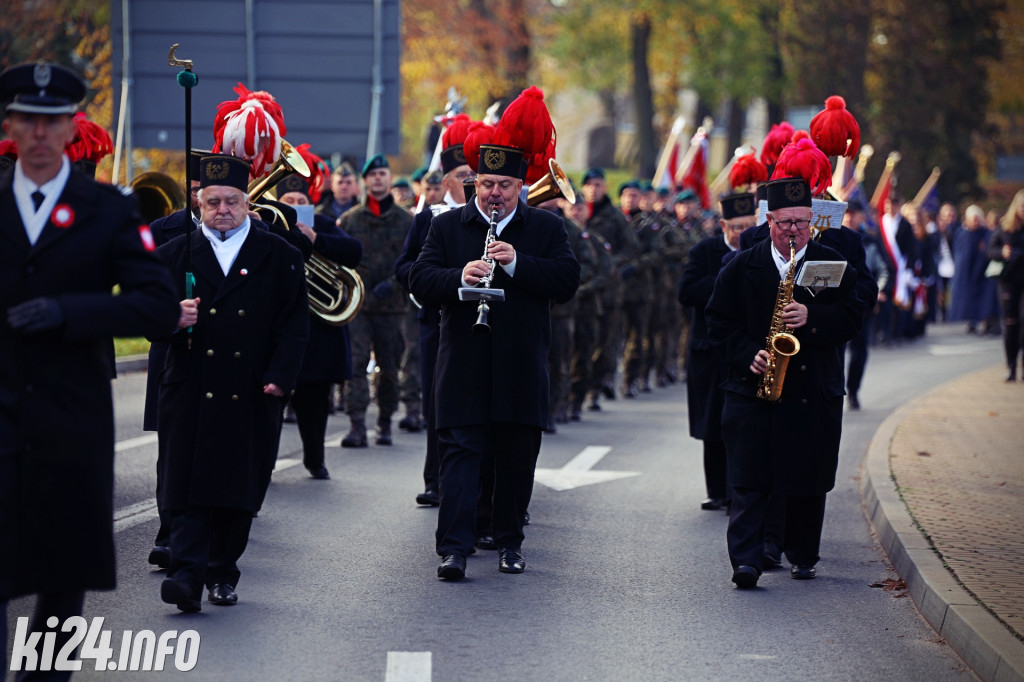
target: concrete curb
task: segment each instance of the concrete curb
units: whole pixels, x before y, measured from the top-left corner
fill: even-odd
[[[862,467],[861,492],[869,522],[874,526],[879,541],[898,575],[906,582],[909,593],[921,614],[982,680],[998,682],[1024,682],[1024,645],[959,584],[913,522],[893,480],[889,461],[891,441],[901,424],[922,398],[920,397],[890,414],[882,423],[872,438]]]
[[[148,355],[144,354],[125,356],[116,359],[116,371],[118,375],[131,372],[145,371],[148,367]]]

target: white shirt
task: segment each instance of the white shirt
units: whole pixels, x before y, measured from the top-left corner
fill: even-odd
[[[773,242],[770,242],[772,255],[780,276],[780,280],[785,279],[788,273],[789,267],[789,256],[780,253]],[[807,248],[806,244],[803,248],[796,252],[795,257],[796,262],[800,265]]]
[[[223,273],[226,276],[234,262],[249,232],[250,226],[250,220],[247,215],[242,225],[227,232],[225,239],[221,239],[221,233],[202,224],[201,228],[204,235],[209,241]]]
[[[16,162],[13,183],[13,190],[15,198],[30,244],[35,245],[63,191],[70,173],[70,164],[66,155],[63,155],[60,169],[55,177],[41,186],[35,185],[24,173],[20,160]],[[37,190],[44,194],[45,198],[37,211],[34,206],[32,195]]]

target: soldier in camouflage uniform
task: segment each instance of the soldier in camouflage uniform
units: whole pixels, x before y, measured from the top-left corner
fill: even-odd
[[[385,157],[377,154],[365,163],[362,173],[366,189],[366,197],[361,204],[345,213],[339,220],[339,227],[363,244],[363,257],[357,269],[366,289],[364,306],[349,326],[351,337],[353,378],[345,383],[345,407],[351,423],[350,432],[341,440],[342,447],[367,447],[367,435],[365,418],[370,399],[370,392],[366,372],[372,350],[378,370],[375,376],[376,395],[379,411],[376,444],[392,445],[391,416],[397,410],[399,399],[399,367],[405,344],[402,332],[403,318],[410,303],[404,291],[395,278],[394,264],[400,253],[413,216],[395,203],[391,193],[391,172]]]
[[[682,242],[686,257],[678,266],[682,270],[691,248],[705,237],[701,229],[699,206],[693,191],[688,189],[680,192],[675,196],[674,217],[670,222],[670,232],[676,240]],[[685,361],[691,320],[688,311],[683,311],[674,321],[677,325],[666,330],[666,371],[669,381],[679,378],[685,378]],[[671,291],[676,291],[681,276],[674,273]]]
[[[623,310],[625,345],[623,357],[623,371],[622,394],[628,398],[636,398],[639,386],[644,385],[650,390],[646,377],[643,372],[644,361],[649,352],[648,333],[654,295],[652,276],[655,265],[659,260],[657,231],[653,230],[649,217],[643,210],[643,193],[639,182],[633,181],[620,188],[620,201],[624,212],[628,210],[628,218],[639,249],[639,254],[633,266],[625,267],[621,272],[624,285],[623,294]]]
[[[602,306],[605,314],[601,317],[598,338],[602,340],[594,358],[594,383],[591,387],[588,410],[600,410],[599,397],[602,392],[608,399],[615,399],[614,380],[617,371],[619,348],[622,338],[622,274],[635,272],[639,251],[635,236],[621,211],[614,206],[607,195],[607,187],[603,170],[599,168],[592,168],[583,175],[582,189],[586,210],[586,230],[603,236],[609,246],[614,271],[602,293]]]

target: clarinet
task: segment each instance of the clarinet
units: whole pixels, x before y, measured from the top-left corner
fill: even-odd
[[[495,261],[488,253],[489,247],[496,239],[496,232],[498,209],[491,210],[489,227],[485,241],[485,246],[482,258],[490,267],[490,271],[480,279],[480,283],[484,289],[490,289],[494,271]],[[490,328],[488,322],[489,306],[486,295],[480,298],[478,306],[478,317],[473,326],[473,331],[479,333],[490,333]]]

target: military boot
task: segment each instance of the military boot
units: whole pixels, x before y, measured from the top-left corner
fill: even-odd
[[[368,447],[367,432],[365,424],[365,419],[361,419],[352,418],[350,431],[341,441],[341,447],[355,448],[356,447]]]
[[[389,416],[388,418],[379,418],[377,426],[377,433],[376,444],[390,446],[392,442],[391,420]]]

